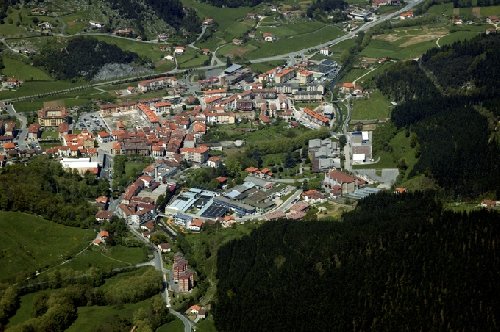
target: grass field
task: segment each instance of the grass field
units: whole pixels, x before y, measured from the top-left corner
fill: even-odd
[[[198,322],[196,326],[196,331],[199,332],[217,332],[216,328],[215,327],[214,322],[212,319],[208,318],[209,319],[205,319]],[[166,331],[165,331],[163,332],[168,332]]]
[[[184,326],[181,320],[177,318],[174,318],[176,319],[172,321],[159,327],[156,331],[157,332],[183,332],[184,330]],[[197,331],[202,331],[198,329],[197,329]]]
[[[380,157],[380,161],[378,163],[370,165],[353,165],[353,168],[374,168],[378,169],[385,168],[393,168],[397,167],[398,161],[403,158],[408,166],[406,174],[410,173],[417,160],[415,156],[415,148],[410,148],[410,138],[405,136],[405,131],[400,131],[390,140],[389,144],[392,148],[392,152],[383,151],[379,153],[374,155],[375,160]],[[374,135],[378,134],[375,130]]]
[[[121,246],[115,246],[104,249],[100,248],[92,247],[87,250],[60,268],[71,269],[78,271],[84,271],[91,267],[104,268],[113,268],[129,266],[137,264],[147,260],[147,252],[145,248],[141,247],[132,247],[132,248]]]
[[[205,61],[209,61],[210,57],[202,54],[201,54],[199,50],[197,50],[190,48],[186,48],[186,50],[183,55],[177,57],[177,61],[179,68],[188,68],[192,67],[203,66],[205,62]]]
[[[13,57],[3,56],[3,62],[5,67],[2,72],[5,75],[19,79],[24,81],[29,80],[35,81],[44,80],[52,80],[52,78],[44,71],[38,68],[29,65],[17,59],[11,58]]]
[[[160,44],[152,44],[139,41],[135,41],[108,36],[92,36],[95,38],[110,44],[114,44],[124,50],[133,52],[138,54],[139,56],[148,58],[154,62],[161,60],[164,55],[164,52],[160,51]]]
[[[20,273],[33,272],[43,267],[53,265],[63,261],[65,257],[73,255],[88,245],[95,235],[94,231],[60,225],[46,220],[36,216],[17,212],[0,212],[0,223],[2,230],[0,237],[2,245],[0,260],[0,279],[3,280],[14,277]]]
[[[390,102],[379,90],[375,90],[368,99],[357,99],[353,100],[352,115],[351,117],[352,121],[358,120],[385,119],[389,117],[390,113]]]
[[[44,93],[76,87],[81,86],[87,84],[83,82],[78,82],[74,83],[66,81],[31,81],[29,82],[25,82],[18,90],[6,91],[0,91],[0,99],[12,98],[24,96],[27,96]]]
[[[329,25],[325,25],[314,21],[286,25],[274,28],[263,28],[259,32],[270,32],[278,36],[278,40],[272,42],[268,42],[253,40],[248,45],[253,45],[256,49],[245,54],[245,58],[252,59],[269,56],[284,54],[302,49],[308,47],[312,47],[342,35],[342,31],[337,27]]]
[[[92,332],[97,331],[100,326],[109,321],[122,318],[127,319],[131,319],[135,311],[141,308],[148,306],[149,299],[131,304],[111,306],[100,306],[78,307],[78,317],[74,323],[65,331],[70,332]]]
[[[262,73],[281,65],[285,64],[285,62],[283,61],[270,61],[272,62],[259,63],[251,64],[250,67],[254,72]]]

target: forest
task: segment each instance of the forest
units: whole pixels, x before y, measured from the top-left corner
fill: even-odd
[[[41,67],[48,71],[54,78],[64,80],[82,78],[89,80],[106,64],[111,63],[129,63],[138,62],[141,60],[137,54],[129,51],[124,51],[117,46],[100,41],[94,38],[80,37],[76,37],[67,41],[61,40],[57,42],[45,45],[41,50],[39,54],[34,57],[33,62],[35,66]]]
[[[420,147],[419,158],[409,176],[424,174],[435,179],[440,187],[444,188],[451,197],[468,198],[492,191],[499,198],[500,178],[500,143],[495,127],[500,115],[499,99],[500,93],[500,84],[497,78],[500,73],[500,63],[494,60],[500,57],[500,35],[488,36],[484,35],[471,40],[429,50],[422,58],[420,63],[413,61],[394,65],[382,75],[375,79],[376,86],[387,96],[398,103],[391,113],[391,119],[398,129],[416,133]]]
[[[4,24],[4,20],[7,16],[7,11],[10,5],[11,6],[15,5],[20,2],[18,1],[20,0],[0,0],[0,24]]]
[[[95,219],[96,208],[88,202],[108,192],[108,185],[105,180],[98,180],[93,174],[88,174],[83,177],[77,174],[64,171],[59,163],[44,156],[33,158],[27,165],[21,164],[15,164],[2,169],[0,173],[0,210],[25,212],[40,215],[49,220],[71,226],[88,226],[94,223]]]
[[[343,222],[321,221],[281,221],[265,223],[248,236],[229,242],[219,249],[217,259],[217,300],[214,306],[214,314],[217,330],[221,332],[230,331],[494,331],[499,329],[498,299],[500,295],[500,285],[497,281],[500,273],[500,257],[497,253],[500,234],[499,213],[485,210],[462,214],[445,211],[432,193],[415,193],[402,195],[386,194],[375,195],[362,200],[354,211],[344,215]]]
[[[160,0],[145,0],[144,3],[153,9],[158,16],[158,17],[178,31],[182,29],[186,30],[189,33],[197,33],[201,32],[201,22],[195,11],[190,8],[183,8],[181,1],[177,0],[162,1]],[[144,24],[148,23],[142,16],[143,11],[142,7],[143,5],[141,1],[133,0],[107,0],[113,9],[118,10],[124,18],[140,21]]]
[[[342,0],[316,0],[307,8],[307,16],[311,18],[314,17],[318,17],[325,13],[330,13],[343,10],[347,7],[347,3]],[[342,18],[346,19],[345,13]]]

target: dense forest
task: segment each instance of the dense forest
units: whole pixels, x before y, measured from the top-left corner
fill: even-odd
[[[142,24],[147,24],[146,20],[143,19],[143,6],[144,4],[150,7],[158,16],[162,20],[177,30],[183,29],[189,33],[199,33],[201,30],[201,22],[195,11],[190,8],[184,8],[180,0],[170,0],[166,1],[158,0],[146,0],[143,2],[136,0],[107,0],[113,9],[118,10],[124,18],[142,21]]]
[[[62,41],[45,45],[41,50],[39,54],[34,57],[34,65],[42,67],[48,71],[55,79],[73,79],[81,77],[90,80],[105,64],[112,63],[131,63],[140,61],[139,56],[134,52],[124,51],[117,46],[100,41],[94,38],[80,37],[76,37],[66,41]]]
[[[500,295],[500,258],[497,253],[500,239],[499,213],[483,211],[462,214],[445,211],[431,194],[416,193],[409,195],[382,194],[368,197],[352,212],[345,215],[343,222],[282,221],[267,223],[243,238],[229,242],[219,250],[217,259],[218,297],[214,310],[217,331],[473,331],[494,331],[499,329],[498,299]]]
[[[266,2],[266,0],[202,0],[214,6],[221,7],[237,8],[238,7],[248,6],[252,7],[257,5],[263,2]]]
[[[500,92],[500,84],[497,78],[500,73],[500,63],[494,60],[500,58],[500,35],[487,36],[483,35],[472,40],[430,50],[424,54],[420,63],[413,61],[395,65],[375,80],[377,87],[386,95],[399,103],[391,112],[391,119],[398,128],[412,131],[416,134],[421,148],[419,158],[410,175],[425,174],[435,179],[439,185],[454,197],[473,197],[486,192],[495,192],[499,196],[500,180],[500,142],[496,127],[500,114],[499,100]]]
[[[77,174],[64,171],[59,163],[44,157],[38,157],[31,160],[27,165],[21,164],[12,165],[0,170],[0,210],[25,212],[40,215],[47,219],[66,225],[77,226],[87,226],[94,223],[96,210],[88,201],[107,193],[108,185],[105,180],[97,180],[94,175],[88,174],[83,177]]]
[[[307,16],[312,18],[313,17],[317,18],[321,16],[325,13],[330,13],[343,10],[347,7],[347,3],[342,0],[316,0],[307,8]],[[338,14],[342,16],[341,12]],[[345,20],[345,14],[343,14]]]

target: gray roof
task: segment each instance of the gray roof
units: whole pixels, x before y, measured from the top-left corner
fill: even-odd
[[[227,74],[228,74],[232,73],[240,69],[241,67],[242,69],[242,66],[237,64],[234,64],[230,66],[223,71]]]

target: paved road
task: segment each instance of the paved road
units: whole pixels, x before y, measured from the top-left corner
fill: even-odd
[[[8,114],[15,117],[19,120],[21,127],[16,140],[18,141],[18,147],[21,149],[25,149],[27,148],[27,144],[26,140],[28,132],[27,127],[27,119],[24,114],[20,113],[17,113],[14,108],[13,105],[7,105],[7,110]]]

